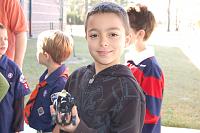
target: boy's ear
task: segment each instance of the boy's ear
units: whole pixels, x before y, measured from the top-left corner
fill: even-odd
[[[47,58],[51,57],[50,56],[47,52],[43,52],[43,55]]]
[[[143,39],[145,35],[146,34],[144,30],[139,30],[137,33],[138,39],[144,40]]]
[[[125,42],[126,40],[125,44],[125,48],[131,45],[131,41],[132,35],[130,32],[126,37],[126,38]]]

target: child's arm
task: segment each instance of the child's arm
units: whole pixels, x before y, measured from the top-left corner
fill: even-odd
[[[11,127],[12,125],[12,130],[16,132],[19,132],[24,130],[24,117],[23,113],[24,109],[24,98],[26,94],[27,96],[30,92],[30,90],[26,80],[23,75],[19,69],[17,69],[16,76],[16,80],[14,88],[15,90],[14,94],[13,109],[14,111],[12,124]]]
[[[124,88],[123,89],[123,90],[127,90],[126,93],[128,93],[124,95],[119,99],[119,103],[115,106],[111,115],[111,132],[130,133],[141,133],[142,131],[143,124],[144,120],[145,110],[146,103],[145,105],[145,98],[142,92],[140,91],[139,90],[140,87],[136,84],[133,86],[129,86],[129,88],[128,90]],[[131,91],[131,89],[133,90],[135,91]]]
[[[164,78],[163,74],[160,69],[159,71],[155,69],[148,72],[152,74],[148,74],[151,75],[155,75],[156,71],[157,72],[157,76],[144,76],[142,81],[141,86],[143,89],[145,93],[146,97],[146,107],[147,105],[145,119],[144,124],[156,124],[160,119],[160,114],[162,102],[163,95],[164,83]]]
[[[15,109],[14,114],[12,127],[15,132],[23,131],[24,127],[24,120],[23,116],[24,102],[24,97],[20,97],[22,98],[15,99],[14,104],[14,111]]]

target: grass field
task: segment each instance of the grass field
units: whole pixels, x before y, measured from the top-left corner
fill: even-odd
[[[180,49],[176,48],[156,47],[156,54],[165,74],[165,85],[164,98],[162,110],[162,124],[166,126],[184,127],[200,129],[200,74],[200,70],[195,67],[188,58],[184,55]]]
[[[165,76],[165,82],[164,99],[162,109],[162,125],[168,126],[181,127],[200,129],[200,72],[190,61],[182,52],[179,48],[165,47],[155,46],[156,54],[158,60],[164,72]],[[24,75],[25,75],[32,90],[38,81],[39,76],[41,75],[45,68],[37,63],[36,56],[36,39],[31,39],[28,41],[28,45],[23,68]],[[74,37],[75,45],[75,54],[72,55],[70,59],[65,62],[69,66],[70,72],[71,72],[80,66],[85,65],[91,62],[91,58],[87,49],[86,41],[80,37]]]

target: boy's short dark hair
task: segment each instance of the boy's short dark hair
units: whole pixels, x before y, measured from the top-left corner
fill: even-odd
[[[125,10],[120,6],[114,3],[110,2],[102,2],[98,4],[90,10],[87,14],[85,22],[85,33],[87,30],[87,25],[89,17],[96,14],[111,13],[113,13],[117,15],[118,17],[119,15],[119,17],[123,23],[125,30],[126,34],[129,34],[129,23],[128,16]]]
[[[156,23],[155,18],[152,12],[148,10],[146,6],[145,5],[137,4],[137,5],[133,7],[129,7],[127,11],[129,18],[130,27],[136,32],[140,30],[144,30],[145,32],[144,40],[147,40],[150,36],[154,29]]]

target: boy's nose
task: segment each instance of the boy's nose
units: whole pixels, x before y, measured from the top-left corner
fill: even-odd
[[[106,38],[107,37],[101,37],[100,44],[100,45],[104,47],[107,46],[108,46],[108,42]]]

